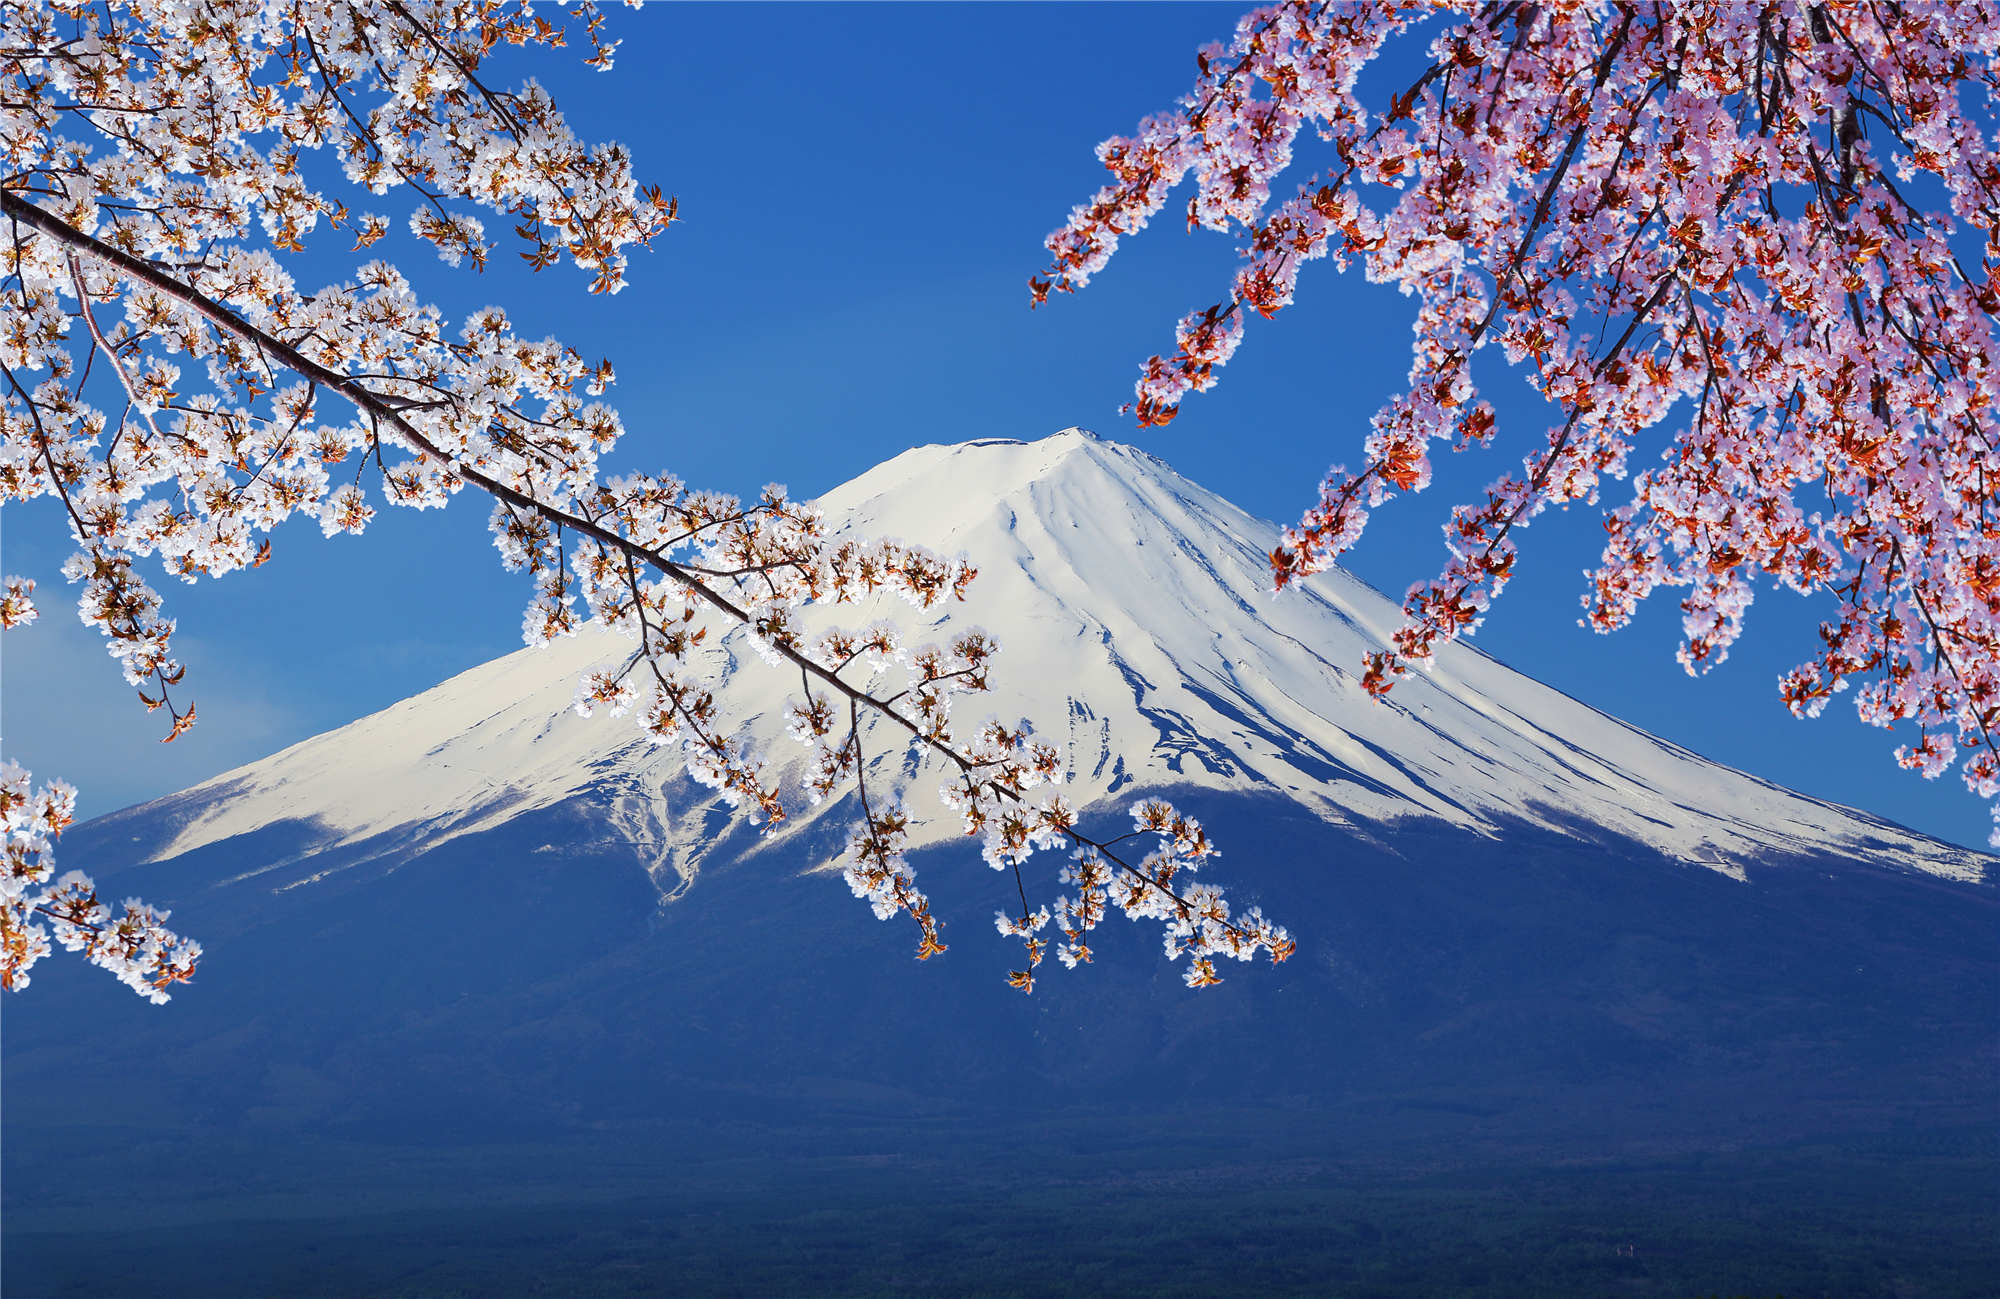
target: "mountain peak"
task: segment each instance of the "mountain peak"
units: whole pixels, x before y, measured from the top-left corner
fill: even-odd
[[[1056,483],[1070,483],[1074,492],[1098,491],[1124,497],[1141,480],[1163,476],[1177,485],[1176,491],[1201,491],[1153,455],[1138,448],[1110,440],[1078,425],[1032,440],[993,438],[916,446],[824,494],[817,502],[831,519],[866,520],[866,530],[879,535],[891,535],[948,550],[961,543],[954,539],[968,519],[1001,507],[1037,487],[1043,494],[1056,489]],[[1217,497],[1215,504],[1234,511]]]

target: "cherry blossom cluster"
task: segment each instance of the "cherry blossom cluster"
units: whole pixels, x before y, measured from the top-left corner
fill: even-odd
[[[1134,830],[1118,839],[1076,847],[1058,880],[1077,889],[1076,897],[1061,894],[1053,905],[1015,915],[1002,911],[995,916],[999,933],[1024,939],[1029,968],[1010,973],[1011,984],[1029,991],[1051,940],[1039,935],[1052,924],[1057,935],[1056,956],[1067,969],[1094,960],[1088,936],[1114,905],[1130,919],[1160,922],[1167,959],[1189,958],[1182,980],[1192,989],[1221,983],[1214,961],[1224,957],[1247,962],[1261,950],[1282,962],[1296,951],[1295,941],[1254,907],[1236,915],[1220,889],[1205,883],[1182,883],[1179,877],[1192,876],[1215,851],[1199,823],[1160,799],[1148,799],[1131,808]],[[1021,849],[1004,848],[994,866],[1016,865],[1034,847],[1063,847],[1070,812],[1054,799],[1051,806],[1026,821],[1020,835]],[[1136,868],[1112,851],[1114,843],[1151,834],[1157,844]]]
[[[158,1004],[170,1000],[166,988],[190,978],[202,949],[164,926],[169,914],[130,898],[115,909],[100,901],[91,880],[71,870],[53,882],[53,844],[74,817],[75,789],[58,781],[33,790],[28,773],[12,762],[0,764],[0,882],[0,987],[15,991],[30,984],[29,970],[52,951],[51,941],[105,969],[141,995]]]
[[[355,214],[311,185],[302,155],[329,149],[348,180],[371,196],[406,187],[418,197],[407,226],[452,262],[483,263],[492,248],[479,217],[446,206],[466,200],[517,223],[531,264],[550,265],[565,257],[591,272],[593,292],[622,286],[626,246],[647,241],[673,220],[673,201],[637,185],[622,145],[583,146],[540,85],[497,89],[482,78],[482,67],[498,45],[558,47],[579,32],[591,47],[590,65],[608,69],[616,45],[601,38],[603,17],[592,0],[564,6],[577,21],[563,26],[538,16],[525,0],[230,0],[51,1],[8,6],[5,19],[8,95],[0,123],[10,188],[39,191],[70,224],[98,231],[126,251],[174,250],[191,257],[213,242],[232,244],[256,227],[276,250],[297,250],[322,222],[353,227],[358,248],[387,234],[388,217]]]
[[[1607,478],[1629,481],[1630,499],[1606,510],[1607,544],[1584,601],[1588,626],[1613,631],[1659,586],[1684,588],[1682,664],[1696,674],[1722,661],[1742,629],[1758,578],[1833,600],[1818,651],[1779,683],[1787,706],[1808,716],[1849,686],[1865,721],[1916,729],[1897,759],[1931,777],[1953,768],[1983,797],[2000,790],[2000,462],[1995,449],[1994,315],[2000,311],[2000,162],[1993,143],[2000,12],[1989,6],[1829,4],[1320,4],[1289,0],[1247,14],[1230,43],[1201,52],[1197,85],[1176,107],[1099,149],[1114,179],[1049,238],[1053,267],[1030,282],[1034,300],[1080,287],[1188,181],[1190,224],[1240,232],[1243,261],[1226,299],[1182,321],[1175,354],[1148,361],[1136,395],[1141,423],[1164,423],[1237,349],[1250,312],[1269,319],[1292,303],[1302,265],[1324,257],[1415,297],[1418,311],[1407,387],[1374,415],[1359,470],[1336,467],[1271,559],[1278,585],[1326,567],[1359,538],[1372,508],[1429,484],[1431,444],[1488,444],[1497,420],[1472,379],[1474,354],[1497,347],[1559,415],[1513,471],[1452,512],[1443,571],[1409,590],[1403,627],[1366,668],[1376,694],[1479,622],[1514,570],[1518,529],[1552,505],[1598,504]],[[1363,106],[1356,80],[1396,37],[1429,43],[1419,75],[1376,110]],[[1281,197],[1274,186],[1298,151],[1323,163]]]
[[[0,503],[44,498],[59,504],[77,550],[64,571],[129,684],[180,733],[195,720],[165,603],[140,562],[186,583],[269,562],[279,525],[303,517],[328,537],[364,531],[382,505],[436,509],[469,489],[488,498],[499,560],[531,583],[523,639],[537,646],[593,623],[626,636],[631,652],[578,683],[577,711],[629,716],[653,741],[678,748],[690,776],[770,824],[787,815],[781,780],[744,747],[717,691],[724,674],[713,647],[734,628],[777,671],[798,676],[789,729],[810,751],[800,783],[812,803],[856,795],[846,880],[882,916],[911,915],[924,958],[945,948],[904,852],[912,823],[893,790],[871,788],[867,753],[882,733],[946,766],[967,833],[986,835],[988,860],[1020,870],[1024,817],[1034,843],[1102,852],[1060,800],[1026,801],[1060,773],[1056,754],[1021,727],[965,727],[951,715],[956,696],[987,691],[996,642],[981,630],[911,645],[893,620],[828,630],[807,608],[899,596],[921,610],[962,597],[976,570],[911,543],[836,535],[817,511],[772,485],[753,501],[691,489],[671,475],[601,473],[625,426],[603,397],[614,373],[557,341],[524,335],[498,306],[453,325],[387,261],[361,260],[348,280],[312,290],[295,281],[285,257],[328,228],[352,226],[358,251],[387,235],[388,218],[351,212],[305,155],[330,150],[350,189],[416,196],[410,227],[451,263],[484,263],[493,247],[464,204],[507,218],[537,270],[567,258],[602,292],[622,285],[626,253],[666,229],[677,206],[634,179],[622,147],[581,145],[540,88],[494,89],[480,70],[500,44],[558,46],[580,32],[595,67],[611,62],[595,5],[574,5],[560,27],[520,0],[203,0],[66,0],[48,7],[0,6],[0,412]],[[21,973],[55,940],[151,990],[187,976],[197,953],[137,902],[114,915],[74,873],[47,889],[47,843],[70,808],[68,793],[29,796],[20,774],[16,884],[0,917],[0,941]],[[1288,955],[1283,931],[1236,924],[1209,894],[1176,889],[1177,857],[1120,867],[1198,960],[1221,942]],[[32,582],[5,578],[0,623],[19,627],[37,616]]]

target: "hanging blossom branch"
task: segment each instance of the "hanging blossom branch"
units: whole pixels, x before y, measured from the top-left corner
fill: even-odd
[[[1198,83],[1176,108],[1098,150],[1114,179],[1047,241],[1055,263],[1030,285],[1035,301],[1080,287],[1189,180],[1189,225],[1242,232],[1244,261],[1226,299],[1181,321],[1176,354],[1147,362],[1134,407],[1142,424],[1164,423],[1231,358],[1251,312],[1268,319],[1292,303],[1302,264],[1327,258],[1418,298],[1409,386],[1374,416],[1361,470],[1332,469],[1314,506],[1270,557],[1278,586],[1328,566],[1360,537],[1372,508],[1430,483],[1429,444],[1490,444],[1496,419],[1471,378],[1472,356],[1494,345],[1561,414],[1542,446],[1450,517],[1443,573],[1410,589],[1402,629],[1367,665],[1366,684],[1379,695],[1444,642],[1473,631],[1514,570],[1517,530],[1551,505],[1597,504],[1605,477],[1623,479],[1652,429],[1682,418],[1606,519],[1607,543],[1583,602],[1591,628],[1617,630],[1658,586],[1684,587],[1681,663],[1693,674],[1720,664],[1743,628],[1756,574],[1838,602],[1815,654],[1778,683],[1793,713],[1812,717],[1852,683],[1859,715],[1877,726],[1914,722],[1920,738],[1897,749],[1899,763],[1933,778],[1956,765],[1977,795],[2000,793],[2000,518],[1996,518],[1994,315],[2000,311],[2000,165],[1992,147],[2000,17],[1990,7],[1861,3],[1534,6],[1441,0],[1430,5],[1279,3],[1244,17],[1231,44],[1203,50]],[[1355,94],[1357,79],[1391,41],[1432,19],[1428,66],[1374,114]],[[1280,201],[1272,190],[1309,125],[1333,162]]]
[[[1162,804],[1142,804],[1138,822],[1161,846],[1136,861],[1083,832],[1061,796],[1032,792],[1061,779],[1060,756],[1021,727],[960,727],[950,714],[958,695],[984,692],[995,643],[981,631],[907,648],[893,623],[807,632],[802,608],[895,592],[922,609],[963,594],[975,570],[906,543],[832,538],[819,515],[772,486],[753,505],[647,474],[601,479],[598,464],[623,435],[618,414],[597,400],[613,376],[557,342],[521,339],[498,307],[476,312],[454,336],[391,265],[366,262],[353,283],[302,293],[269,250],[226,241],[255,215],[281,249],[345,208],[301,187],[292,148],[329,142],[363,184],[415,187],[422,202],[411,227],[451,260],[485,252],[468,217],[436,225],[441,199],[463,197],[513,215],[537,270],[567,256],[607,292],[623,284],[624,248],[664,230],[676,205],[632,181],[619,149],[582,150],[536,90],[503,96],[477,80],[480,58],[501,40],[558,45],[562,34],[507,4],[261,6],[71,6],[67,14],[91,39],[63,38],[50,22],[9,14],[14,93],[44,124],[40,141],[0,184],[0,293],[9,308],[0,359],[9,381],[0,426],[0,488],[8,499],[58,498],[82,551],[69,573],[88,582],[79,612],[102,631],[147,705],[170,709],[176,734],[194,719],[168,693],[184,676],[170,649],[174,625],[131,561],[156,554],[175,577],[216,576],[270,559],[269,531],[296,514],[317,519],[326,535],[364,530],[379,501],[418,508],[439,507],[470,486],[493,499],[491,524],[503,562],[534,582],[523,638],[538,645],[593,620],[636,643],[622,664],[591,672],[578,688],[578,711],[632,712],[651,739],[680,746],[690,775],[774,824],[787,807],[761,763],[734,739],[699,653],[713,626],[740,626],[775,668],[800,674],[791,732],[812,750],[806,792],[817,803],[854,787],[860,811],[845,878],[883,919],[907,912],[919,926],[919,957],[944,951],[939,924],[906,859],[909,814],[867,783],[864,717],[894,728],[949,769],[946,796],[996,868],[1014,872],[1029,966],[1011,980],[1031,989],[1050,915],[1060,915],[1067,961],[1090,959],[1085,938],[1113,899],[1130,916],[1160,920],[1194,987],[1214,982],[1216,957],[1289,956],[1292,940],[1255,911],[1234,915],[1215,889],[1187,879],[1212,851],[1198,825]],[[1067,847],[1080,899],[1030,911],[1020,868],[1037,848]],[[5,911],[3,982],[17,988],[47,946],[35,927],[47,900]],[[102,129],[110,159],[56,139],[53,124],[74,119]],[[152,132],[142,120],[192,95],[215,101]],[[31,867],[47,879],[47,843],[61,827],[37,813]],[[15,623],[33,619],[31,586],[13,582],[4,598]],[[249,147],[261,132],[276,132],[282,168]],[[584,8],[596,61],[609,62],[594,9]],[[288,69],[282,93],[254,76],[268,62]],[[870,683],[894,666],[908,682],[894,693]],[[354,414],[339,424],[321,413],[329,396]],[[116,420],[89,395],[102,390],[123,403]],[[387,224],[363,218],[361,243],[377,240]]]

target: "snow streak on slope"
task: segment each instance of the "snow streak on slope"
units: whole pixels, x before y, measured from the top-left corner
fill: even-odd
[[[993,713],[1029,717],[1068,745],[1075,802],[1162,785],[1281,793],[1328,820],[1379,836],[1405,817],[1434,818],[1487,834],[1520,820],[1585,835],[1594,827],[1740,878],[1745,865],[1775,854],[1832,852],[1974,881],[1986,858],[1720,766],[1593,710],[1462,645],[1445,646],[1432,673],[1403,682],[1387,703],[1372,702],[1358,685],[1361,660],[1396,628],[1398,606],[1339,570],[1271,596],[1266,558],[1277,532],[1138,450],[1069,429],[1037,442],[992,441],[914,448],[823,497],[829,518],[867,536],[894,536],[969,555],[982,571],[967,601],[931,621],[990,628],[1005,647],[994,676]],[[703,792],[677,777],[678,758],[647,743],[627,719],[582,719],[567,711],[580,672],[623,655],[624,642],[593,632],[545,650],[512,653],[386,710],[179,795],[197,814],[151,856],[161,860],[282,819],[316,819],[332,843],[433,841],[491,826],[590,789],[612,794],[610,835],[623,835],[654,855],[655,876],[687,875],[712,829]],[[767,670],[731,640],[719,651],[729,680],[722,696],[760,750],[783,763],[801,752],[781,736],[786,675]],[[842,623],[861,625],[869,611],[842,610]],[[901,753],[877,752],[878,768],[900,764]],[[933,839],[956,833],[946,819],[930,826]]]

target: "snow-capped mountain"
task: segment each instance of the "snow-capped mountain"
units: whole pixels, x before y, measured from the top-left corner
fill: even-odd
[[[623,720],[570,711],[578,674],[623,652],[615,639],[587,636],[496,660],[374,715],[178,794],[73,828],[60,850],[108,888],[161,904],[208,949],[196,981],[154,1009],[74,959],[49,960],[6,1009],[5,1191],[8,1215],[70,1212],[94,1229],[123,1194],[140,1217],[172,1186],[178,1213],[260,1216],[271,1196],[334,1217],[426,1184],[438,1197],[539,1195],[551,1168],[635,1167],[634,1182],[749,1150],[929,1162],[943,1176],[1050,1142],[1176,1169],[1196,1158],[1261,1169],[1301,1157],[1455,1160],[1481,1150],[1551,1159],[1949,1127],[1989,1132],[2000,1067],[2000,907],[1984,857],[1703,761],[1460,646],[1377,705],[1353,674],[1396,621],[1395,605],[1339,572],[1273,599],[1264,590],[1273,530],[1139,451],[1070,431],[1039,441],[918,447],[828,494],[821,504],[850,528],[967,552],[983,572],[950,620],[984,625],[1002,640],[991,710],[1029,718],[1068,747],[1075,804],[1110,819],[1141,793],[1162,792],[1202,819],[1226,853],[1217,873],[1238,905],[1259,904],[1301,941],[1291,962],[1229,969],[1220,989],[1190,993],[1147,930],[1110,921],[1091,967],[1047,971],[1030,998],[1005,985],[1021,949],[989,923],[1015,897],[940,817],[915,862],[953,950],[919,965],[907,927],[879,924],[822,865],[852,812],[839,800],[763,839]],[[781,760],[784,677],[727,639],[725,697],[753,743]],[[886,734],[872,756],[884,781],[908,772]],[[912,776],[918,807],[938,779]]]
[[[1763,856],[1833,851],[1963,880],[1979,879],[1986,858],[1715,764],[1610,718],[1465,646],[1446,646],[1434,669],[1376,704],[1358,686],[1358,664],[1396,628],[1397,606],[1340,570],[1273,597],[1266,562],[1277,532],[1142,451],[1073,428],[1036,442],[988,441],[911,449],[830,493],[820,502],[830,518],[860,535],[902,537],[970,556],[982,571],[967,601],[928,619],[933,625],[983,625],[1002,639],[994,710],[1027,717],[1065,744],[1079,804],[1132,785],[1278,793],[1329,823],[1388,834],[1401,822],[1421,818],[1490,835],[1522,821],[1579,835],[1598,830],[1734,876]],[[379,713],[213,780],[183,796],[196,810],[147,856],[166,860],[282,820],[309,819],[322,828],[285,861],[260,866],[296,886],[307,855],[365,840],[388,849],[476,832],[614,781],[606,831],[652,847],[658,867],[691,870],[709,833],[708,817],[675,819],[665,811],[692,801],[672,752],[656,750],[625,720],[577,718],[568,709],[580,674],[623,655],[626,643],[598,632],[492,661]],[[758,749],[783,763],[798,752],[781,734],[789,675],[768,670],[737,641],[725,649],[726,700]],[[933,841],[954,834],[948,815],[929,823]]]

